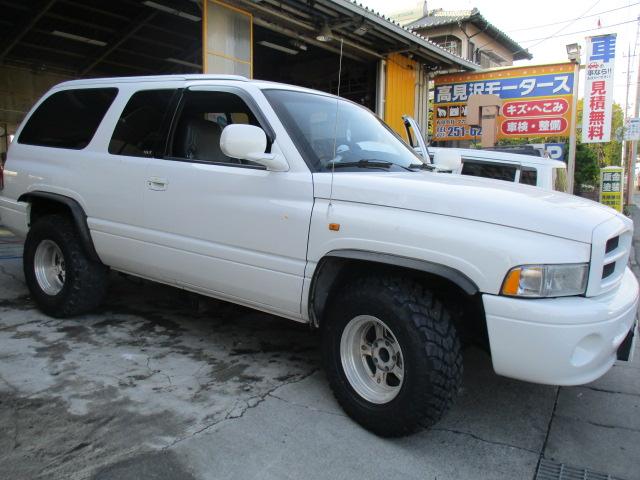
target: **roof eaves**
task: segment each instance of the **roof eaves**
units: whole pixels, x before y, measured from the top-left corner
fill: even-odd
[[[341,6],[355,13],[361,14],[365,17],[374,22],[409,40],[414,42],[436,55],[444,58],[460,66],[469,70],[479,70],[481,66],[458,55],[451,53],[425,37],[403,26],[398,22],[374,10],[359,3],[355,0],[329,0],[335,4]]]

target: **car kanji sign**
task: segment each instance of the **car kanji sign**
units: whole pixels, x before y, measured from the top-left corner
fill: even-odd
[[[623,176],[623,167],[613,166],[601,168],[600,177],[600,203],[602,203],[621,212],[622,208]]]
[[[481,72],[442,75],[435,78],[433,136],[433,141],[473,140],[481,136],[481,128],[466,125],[467,101],[471,94],[497,94],[503,101],[502,110],[498,120],[498,138],[547,137],[568,137],[572,100],[574,92],[574,65],[569,63],[536,66],[494,69]]]
[[[582,126],[582,143],[589,143],[610,142],[611,133],[614,73],[616,34],[610,34],[587,37],[587,53],[585,73],[585,87]]]

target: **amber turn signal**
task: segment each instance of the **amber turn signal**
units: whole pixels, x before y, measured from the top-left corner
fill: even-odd
[[[520,286],[521,270],[517,268],[512,270],[511,270],[505,279],[502,290],[502,294],[514,296],[518,294],[519,286]]]

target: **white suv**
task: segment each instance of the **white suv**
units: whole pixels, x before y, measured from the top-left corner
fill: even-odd
[[[35,105],[19,129],[9,151],[0,199],[0,220],[17,235],[25,236],[24,273],[34,301],[48,315],[62,317],[84,313],[97,306],[106,294],[109,268],[248,306],[321,328],[325,370],[338,401],[353,419],[382,436],[403,435],[436,422],[450,406],[462,383],[462,343],[477,342],[487,345],[497,374],[540,383],[567,385],[589,382],[604,374],[618,358],[629,359],[634,336],[639,284],[627,266],[632,236],[631,221],[607,207],[569,195],[516,184],[428,171],[417,155],[369,111],[349,101],[316,91],[236,77],[197,75],[71,81],[56,86]]]

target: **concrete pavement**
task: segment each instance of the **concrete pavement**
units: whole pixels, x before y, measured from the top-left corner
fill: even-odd
[[[540,459],[551,470],[560,463],[629,480],[640,479],[640,352],[636,351],[636,364],[616,366],[599,381],[584,387],[560,388],[523,383],[494,375],[488,355],[475,349],[465,351],[464,389],[453,410],[433,429],[400,440],[379,439],[353,423],[336,404],[319,367],[318,335],[304,326],[225,303],[194,298],[172,288],[115,275],[107,304],[95,314],[68,320],[51,319],[37,311],[28,296],[21,276],[21,245],[0,230],[0,432],[0,478],[139,479],[309,479],[340,478],[491,479],[534,479]],[[640,273],[634,256],[634,270]]]

